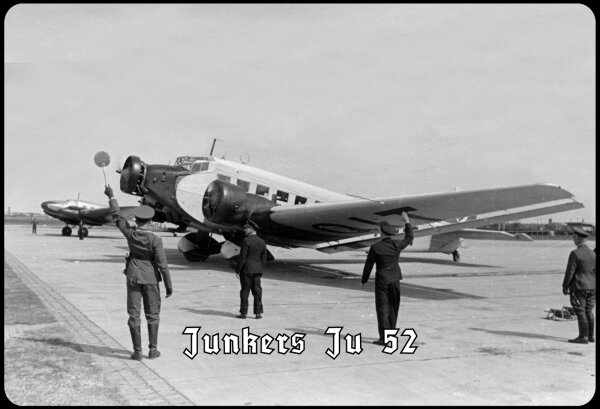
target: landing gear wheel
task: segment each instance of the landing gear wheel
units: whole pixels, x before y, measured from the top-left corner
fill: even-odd
[[[72,229],[70,227],[66,226],[62,229],[62,235],[65,236],[70,236],[72,232]]]
[[[82,229],[83,237],[88,237],[88,235],[89,233],[87,228],[83,227]]]
[[[453,261],[458,263],[459,261],[460,263],[460,255],[458,251],[456,250],[455,249],[452,253],[453,259]]]

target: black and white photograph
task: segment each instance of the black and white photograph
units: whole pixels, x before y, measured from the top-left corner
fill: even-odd
[[[4,12],[4,394],[16,406],[579,406],[590,402],[596,393],[595,304],[596,300],[596,18],[590,7],[580,3],[475,4],[301,3],[19,3]]]

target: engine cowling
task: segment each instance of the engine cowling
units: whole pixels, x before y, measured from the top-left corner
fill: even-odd
[[[204,217],[211,222],[218,224],[233,225],[243,223],[249,216],[248,195],[244,190],[237,186],[223,181],[215,180],[208,185],[203,198],[202,209]]]
[[[146,166],[144,162],[139,157],[132,155],[127,158],[121,171],[120,182],[120,188],[122,192],[138,196],[143,196],[142,187],[144,182]]]
[[[254,212],[261,210],[267,210],[276,205],[267,199],[262,197],[246,193],[243,189],[230,183],[219,180],[215,180],[208,185],[203,198],[202,209],[204,217],[209,221],[216,224],[227,225],[241,225],[251,217]]]

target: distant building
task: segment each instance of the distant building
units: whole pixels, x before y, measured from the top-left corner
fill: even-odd
[[[565,224],[567,224],[571,230],[575,227],[579,227],[580,228],[594,237],[596,236],[596,232],[595,225],[589,223],[579,222],[569,222]]]
[[[590,223],[576,222],[566,222],[568,223],[552,222],[551,218],[548,223],[544,224],[536,223],[527,223],[515,222],[494,224],[483,227],[480,229],[504,231],[514,234],[519,233],[524,233],[535,239],[554,238],[568,238],[571,236],[573,227],[580,227],[586,232],[590,233],[591,237],[595,239],[596,232],[595,225]]]

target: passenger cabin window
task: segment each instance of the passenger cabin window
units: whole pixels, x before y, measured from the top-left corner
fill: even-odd
[[[277,190],[276,197],[276,201],[286,202],[286,203],[288,202],[289,194],[289,193],[279,190]]]
[[[299,204],[305,204],[307,201],[307,199],[301,196],[296,196],[294,203],[294,204],[298,205]]]
[[[219,174],[217,174],[217,179],[225,182],[230,183],[231,179],[230,176]]]
[[[257,195],[264,196],[268,198],[269,196],[269,187],[264,186],[259,184],[257,184],[256,193]]]
[[[237,186],[241,187],[245,192],[248,192],[249,190],[250,184],[249,182],[238,179],[237,182]]]

